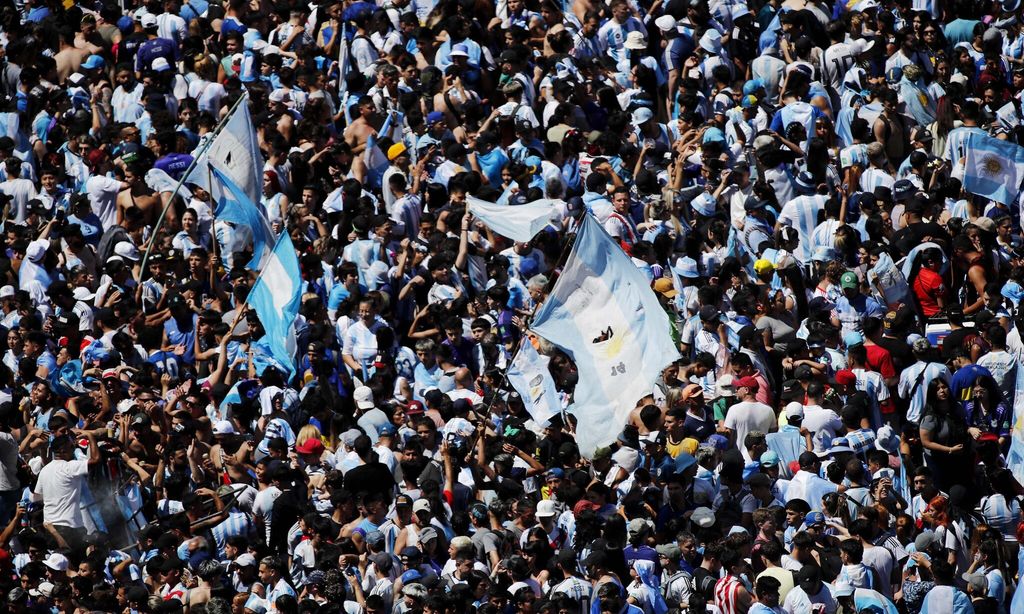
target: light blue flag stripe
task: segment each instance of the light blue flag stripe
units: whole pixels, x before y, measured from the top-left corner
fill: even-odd
[[[1015,392],[1013,402],[1013,418],[1011,428],[1011,443],[1006,458],[1006,465],[1018,482],[1024,483],[1024,369],[1018,368],[1016,373]]]
[[[1014,143],[971,132],[967,137],[963,184],[964,190],[982,197],[1007,205],[1012,204],[1016,199],[1024,173],[1024,149]]]
[[[549,199],[542,199],[521,205],[504,205],[487,202],[467,195],[467,204],[471,213],[482,221],[495,232],[518,242],[528,242],[549,223],[553,209],[553,201]]]
[[[664,367],[680,357],[669,333],[671,324],[644,275],[589,213],[584,219],[563,271],[548,298],[537,312],[532,330],[566,352],[576,363],[580,381],[575,388],[573,413],[577,418],[577,440],[582,455],[590,459],[597,448],[614,442],[638,400],[652,392],[653,384]]]
[[[247,227],[251,230],[253,238],[253,257],[247,266],[251,269],[258,270],[263,258],[266,247],[273,239],[273,233],[268,221],[261,211],[234,182],[217,168],[210,167],[212,178],[211,195],[216,202],[215,216],[220,219]]]
[[[265,335],[259,342],[268,347],[275,361],[281,366],[287,369],[289,380],[294,371],[295,351],[296,347],[294,325],[300,302],[302,285],[299,262],[288,233],[282,233],[266,261],[262,273],[250,292],[248,302],[257,314],[265,330]]]

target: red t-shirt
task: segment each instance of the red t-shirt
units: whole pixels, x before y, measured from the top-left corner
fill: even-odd
[[[923,267],[918,270],[918,272],[913,284],[913,289],[924,314],[927,318],[933,316],[940,310],[937,301],[939,297],[945,298],[948,292],[941,275],[929,269]]]
[[[867,364],[868,368],[881,374],[884,379],[895,378],[896,374],[890,351],[878,345],[869,345],[865,344],[865,349],[867,353]]]

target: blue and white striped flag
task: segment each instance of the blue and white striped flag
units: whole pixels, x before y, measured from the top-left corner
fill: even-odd
[[[295,369],[294,365],[296,348],[295,319],[298,312],[303,283],[301,277],[299,261],[288,233],[282,233],[263,266],[262,272],[249,294],[248,301],[251,308],[255,310],[266,334],[258,341],[268,347],[276,363],[286,370],[286,380],[290,379]]]
[[[1007,205],[1012,204],[1017,197],[1024,174],[1024,148],[1014,143],[975,133],[970,133],[967,138],[963,185],[964,191]]]
[[[467,195],[467,204],[470,212],[495,232],[501,235],[519,242],[528,242],[550,222],[554,204],[551,199],[542,199],[521,205],[510,206],[492,203]]]
[[[262,209],[245,194],[241,188],[219,169],[210,167],[210,194],[216,204],[215,213],[216,218],[250,228],[253,238],[253,258],[247,265],[250,269],[259,270],[267,248],[274,239],[273,230]]]
[[[644,275],[592,215],[587,214],[582,224],[563,271],[548,298],[536,314],[532,330],[566,352],[576,365],[580,379],[574,393],[574,414],[578,421],[576,434],[581,454],[589,459],[597,448],[614,442],[638,400],[652,392],[653,384],[664,367],[680,357],[669,333],[671,324]]]

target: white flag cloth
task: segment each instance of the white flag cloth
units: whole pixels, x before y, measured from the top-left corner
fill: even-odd
[[[536,314],[532,330],[567,353],[576,365],[579,377],[574,393],[573,414],[577,417],[576,437],[582,455],[590,459],[597,448],[615,442],[637,400],[652,392],[653,384],[664,367],[680,357],[672,340],[670,321],[643,274],[589,213],[584,219],[563,271],[547,299]]]
[[[224,126],[207,148],[198,158],[193,169],[183,183],[193,183],[210,192],[208,164],[216,168],[240,188],[250,201],[260,206],[262,194],[262,175],[264,162],[260,153],[258,139],[248,108],[248,94],[242,94],[246,97],[237,106]]]
[[[510,383],[521,396],[526,409],[537,424],[543,426],[551,417],[560,413],[561,403],[552,377],[548,369],[549,358],[538,353],[528,339],[524,339],[520,348],[508,369],[507,376]]]
[[[494,204],[471,196],[467,196],[467,202],[470,212],[495,232],[518,242],[528,242],[550,222],[555,201],[551,199],[542,199],[521,205],[510,206]]]

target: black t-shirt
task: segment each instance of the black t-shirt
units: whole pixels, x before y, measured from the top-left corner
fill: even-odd
[[[694,592],[698,592],[704,595],[708,602],[713,602],[715,597],[714,592],[714,588],[718,578],[717,576],[712,574],[706,569],[702,567],[698,567],[693,574],[693,588]]]
[[[381,462],[372,462],[351,469],[344,475],[344,488],[351,493],[365,492],[370,493],[384,493],[389,501],[394,485],[394,481],[391,471]]]
[[[877,344],[890,352],[895,371],[899,374],[905,369],[916,362],[911,349],[905,341],[898,339],[884,336],[878,340]]]
[[[942,355],[945,360],[950,360],[955,349],[963,347],[964,342],[968,337],[977,335],[977,331],[971,327],[965,327],[952,331],[943,339],[941,344],[942,350]]]
[[[933,222],[918,222],[909,225],[896,232],[893,237],[892,242],[904,255],[927,239],[944,247],[949,244],[949,235],[943,227]]]

